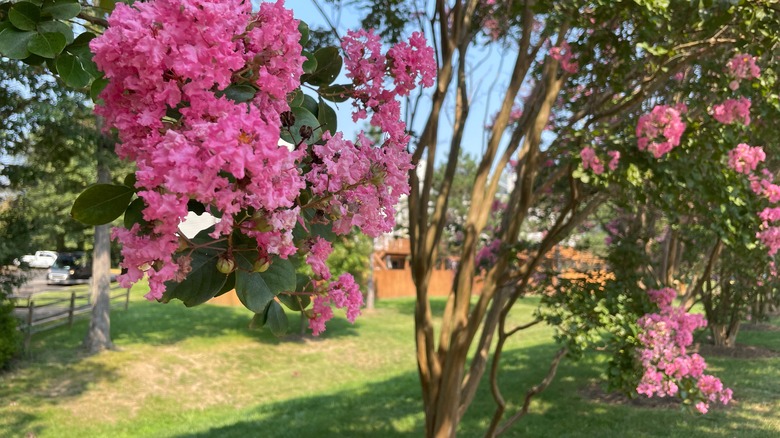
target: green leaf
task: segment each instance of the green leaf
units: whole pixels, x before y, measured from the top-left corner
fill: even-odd
[[[328,105],[320,98],[318,106],[318,116],[317,116],[319,123],[322,127],[322,131],[330,131],[331,135],[335,135],[337,132],[337,125],[338,119],[335,110]]]
[[[268,327],[275,336],[281,336],[287,333],[288,326],[288,321],[287,316],[280,304],[275,301],[272,301],[265,313],[265,327]]]
[[[79,34],[73,42],[71,47],[75,49],[78,48],[84,48],[89,51],[89,43],[92,39],[97,38],[95,34],[91,32],[84,32]]]
[[[63,50],[66,45],[65,37],[62,34],[54,32],[48,32],[46,33],[38,33],[31,38],[28,44],[28,50],[32,53],[48,59],[53,59]]]
[[[304,209],[301,215],[308,231],[307,232],[299,222],[293,230],[293,235],[295,239],[304,239],[310,236],[318,236],[332,243],[338,236],[332,231],[332,223],[328,223],[324,224],[320,223],[310,223],[316,214],[314,209]]]
[[[291,310],[296,311],[301,311],[307,308],[311,301],[311,297],[308,295],[299,295],[279,294],[277,297],[285,306]]]
[[[66,20],[77,16],[81,11],[81,6],[77,0],[45,0],[41,10],[44,14],[60,20]]]
[[[315,56],[311,53],[307,51],[303,51],[302,53],[306,58],[302,65],[303,71],[307,74],[311,74],[315,72],[317,68],[318,62]]]
[[[218,271],[216,267],[217,260],[224,249],[222,248],[200,248],[192,253],[191,271],[181,283],[166,282],[166,291],[163,295],[162,301],[167,302],[173,299],[180,299],[188,308],[204,303],[218,294],[223,288],[227,280],[228,276]],[[204,232],[208,234],[208,229],[197,235],[205,237]]]
[[[106,78],[98,78],[93,81],[90,90],[90,96],[93,102],[98,103],[99,99],[99,95],[108,84],[109,80]]]
[[[72,30],[69,26],[64,23],[60,21],[45,21],[38,24],[37,29],[38,33],[58,33],[62,34],[65,38],[67,44],[73,43],[75,38]]]
[[[17,60],[24,59],[30,56],[30,52],[27,48],[30,41],[36,34],[36,32],[23,32],[11,27],[7,27],[4,29],[0,30],[0,53],[8,58]]]
[[[320,87],[318,90],[319,95],[324,99],[333,102],[337,102],[337,103],[346,101],[350,97],[352,89],[352,85],[343,85],[337,84],[324,87]]]
[[[295,116],[295,124],[289,130],[283,129],[281,133],[281,138],[286,141],[293,144],[298,144],[301,139],[299,132],[302,126],[310,126],[313,130],[313,135],[307,140],[307,144],[313,144],[321,138],[322,134],[322,130],[317,128],[320,124],[316,117],[308,110],[302,107],[292,107],[291,110]]]
[[[8,14],[9,22],[19,30],[27,31],[31,31],[35,30],[40,19],[41,13],[41,8],[29,2],[19,2],[12,6]]]
[[[94,78],[98,78],[102,76],[102,74],[98,69],[93,60],[93,54],[89,46],[90,41],[95,38],[94,33],[86,32],[81,34],[68,46],[63,50],[78,57],[81,62],[83,69]]]
[[[253,87],[245,84],[234,84],[227,87],[227,88],[216,93],[217,97],[225,96],[225,97],[238,103],[247,102],[253,99],[258,90]]]
[[[252,272],[248,272],[241,269],[236,272],[236,280],[235,287],[237,296],[243,305],[250,310],[256,313],[262,313],[275,296],[271,291],[260,273]]]
[[[318,86],[325,86],[331,84],[336,78],[340,72],[342,67],[343,61],[336,47],[325,47],[317,50],[314,54],[318,64],[316,72],[307,78],[305,82]]]
[[[100,8],[109,13],[113,11],[114,10],[116,5],[116,1],[114,0],[99,0],[99,4]]]
[[[318,114],[318,107],[319,109],[318,103],[313,97],[308,95],[304,95],[303,104],[298,106],[303,107],[313,114],[316,118]]]
[[[46,60],[46,59],[36,55],[31,55],[21,61],[25,63],[25,64],[33,66],[39,66],[43,64]]]
[[[235,289],[236,279],[236,272],[234,271],[228,275],[225,283],[221,289],[217,293],[214,297],[222,295],[230,291]]]
[[[126,229],[130,229],[134,224],[138,223],[143,227],[146,223],[143,217],[143,210],[145,207],[145,202],[140,198],[135,198],[127,207],[124,213],[123,224]]]
[[[296,286],[296,278],[295,269],[290,261],[273,256],[271,264],[268,269],[262,273],[258,273],[266,288],[274,295],[284,292],[294,291]],[[244,251],[236,253],[236,261],[239,269],[247,271],[251,271],[257,258],[257,251]]]
[[[137,178],[135,172],[131,172],[127,174],[123,180],[123,184],[126,186],[131,188],[135,190],[135,186],[137,182]]]
[[[299,44],[303,47],[308,43],[309,39],[309,27],[305,21],[301,20],[299,22],[298,29],[299,33],[300,31],[301,36],[299,40]]]
[[[304,94],[300,89],[296,89],[287,96],[288,103],[290,107],[302,106],[304,99]]]
[[[111,222],[120,216],[126,209],[133,195],[133,189],[123,185],[105,184],[96,184],[89,187],[77,197],[71,210],[71,216],[75,219],[83,223],[90,225],[103,225]]]
[[[86,72],[82,66],[80,59],[75,56],[68,53],[63,53],[57,57],[56,65],[58,74],[68,86],[75,88],[82,88],[89,84],[89,83],[92,78],[90,74]]]

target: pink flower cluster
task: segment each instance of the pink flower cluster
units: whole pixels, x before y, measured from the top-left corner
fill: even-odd
[[[485,267],[489,267],[493,265],[497,262],[498,258],[498,254],[501,246],[501,239],[494,239],[478,250],[475,259],[475,266],[478,268]]]
[[[389,135],[388,142],[392,145],[406,147],[409,139],[405,131],[406,126],[400,119],[400,104],[396,97],[408,95],[417,85],[428,87],[434,85],[437,69],[434,59],[433,49],[425,45],[424,37],[418,32],[413,33],[408,44],[403,42],[392,47],[386,55],[382,54],[380,37],[371,30],[349,31],[342,41],[342,48],[345,54],[345,65],[347,69],[347,77],[351,79],[355,86],[353,92],[355,110],[353,114],[353,122],[366,118],[368,109],[372,111],[371,125],[380,128]],[[387,71],[392,76],[395,88],[391,90],[383,85]]]
[[[590,147],[585,147],[580,151],[580,155],[582,162],[584,170],[592,169],[595,174],[599,175],[604,172],[604,168],[603,164],[596,155],[595,150]]]
[[[756,234],[760,241],[769,249],[769,255],[771,256],[777,253],[780,248],[780,226],[775,224],[780,220],[780,207],[766,207],[759,215],[759,217],[762,221],[761,230]],[[776,275],[775,271],[772,275]]]
[[[642,331],[638,336],[641,346],[639,357],[644,370],[642,378],[636,389],[638,393],[651,397],[655,395],[662,397],[679,395],[681,389],[687,392],[687,397],[697,399],[696,408],[700,413],[706,413],[711,402],[719,402],[727,405],[732,397],[732,389],[724,388],[720,380],[713,376],[704,374],[706,364],[703,358],[696,353],[688,354],[686,349],[693,343],[693,331],[706,326],[706,321],[701,314],[689,314],[681,307],[673,307],[672,303],[677,294],[674,289],[666,288],[659,290],[649,290],[648,294],[651,300],[658,305],[660,312],[647,314],[639,319],[638,324]]]
[[[243,0],[155,0],[127,5],[119,4],[109,19],[109,29],[91,43],[95,62],[110,81],[101,96],[105,103],[96,110],[110,126],[118,130],[121,142],[116,151],[122,158],[137,161],[137,193],[144,202],[143,223],[112,232],[123,247],[125,273],[119,279],[125,287],[147,275],[150,286],[149,299],[161,299],[167,281],[181,281],[189,271],[193,244],[182,237],[178,227],[188,212],[188,202],[194,200],[222,214],[210,237],[217,240],[238,231],[256,240],[259,262],[269,262],[271,254],[286,258],[296,253],[306,258],[318,279],[326,280],[332,276],[324,263],[331,251],[330,243],[317,236],[294,243],[292,231],[302,220],[302,210],[313,209],[317,223],[333,223],[334,232],[346,234],[355,226],[373,237],[394,227],[394,205],[409,189],[406,177],[411,165],[406,148],[408,140],[396,97],[406,95],[417,85],[432,86],[436,70],[432,51],[420,34],[414,34],[408,43],[399,43],[384,57],[378,38],[372,32],[352,33],[345,39],[346,65],[355,83],[357,118],[365,117],[367,108],[373,111],[372,124],[382,130],[389,139],[379,147],[360,134],[357,144],[344,140],[341,134],[323,136],[326,144],[313,146],[310,152],[303,141],[289,149],[279,145],[283,114],[290,109],[286,97],[299,88],[303,61],[297,22],[282,0],[260,3],[258,13],[251,12],[251,3]],[[350,321],[359,313],[359,289],[347,274],[329,286],[317,285],[315,303],[320,310],[328,303],[347,308]],[[221,91],[237,85],[253,88],[254,98],[245,102],[230,101]],[[315,197],[301,205],[304,189]],[[385,87],[385,75],[394,81],[392,88]],[[314,316],[322,325],[327,318]]]
[[[762,221],[761,228],[756,237],[767,247],[769,256],[774,256],[780,249],[780,226],[773,224],[777,219],[777,212],[780,208],[767,208],[760,213],[759,217]],[[780,202],[780,185],[774,183],[774,177],[772,173],[766,169],[762,169],[763,178],[751,173],[749,176],[751,188],[757,195],[765,197],[770,203],[775,204]]]
[[[748,80],[760,77],[760,69],[756,63],[757,58],[747,54],[736,54],[727,64],[727,72],[735,79],[728,85],[732,90],[736,90],[739,86],[739,81],[746,79]]]
[[[598,157],[594,149],[590,147],[585,147],[580,152],[580,157],[582,161],[584,170],[592,169],[596,175],[601,175],[605,170],[604,165]],[[619,151],[611,150],[606,153],[610,158],[608,165],[609,170],[613,171],[617,169],[621,155]]]
[[[736,122],[740,123],[746,126],[750,125],[750,111],[751,103],[750,99],[742,97],[738,99],[728,99],[721,104],[715,105],[712,110],[712,116],[719,122],[723,124],[730,124]]]
[[[330,279],[331,273],[325,262],[333,250],[331,243],[321,237],[317,236],[312,239],[313,240],[309,254],[307,257],[306,261],[312,269],[316,277],[326,280]]]
[[[763,162],[766,158],[766,154],[761,146],[757,146],[753,147],[747,144],[742,143],[729,152],[729,158],[728,163],[731,168],[740,173],[749,174],[756,169],[759,163]]]
[[[655,158],[659,158],[680,144],[680,139],[686,127],[680,116],[686,111],[684,104],[676,107],[664,105],[658,105],[653,108],[649,114],[644,114],[639,118],[636,130],[636,134],[638,138],[638,146],[641,151],[647,150],[653,154]]]
[[[576,73],[579,68],[578,62],[572,60],[573,53],[569,44],[564,40],[560,45],[550,48],[549,55],[560,63],[561,69],[568,73]]]
[[[91,43],[95,61],[110,81],[100,96],[106,103],[95,110],[119,131],[121,142],[117,147],[119,157],[136,161],[138,196],[146,202],[142,217],[151,225],[151,230],[118,230],[113,234],[123,245],[124,266],[128,272],[119,279],[126,285],[143,277],[141,267],[154,266],[146,271],[150,281],[149,299],[160,299],[165,289],[164,282],[176,278],[174,251],[179,245],[178,226],[188,212],[187,203],[191,198],[225,213],[212,235],[228,234],[233,230],[233,214],[248,208],[265,213],[269,223],[284,225],[257,236],[267,252],[287,256],[297,250],[292,244],[291,229],[296,217],[294,202],[304,185],[295,164],[301,153],[279,147],[280,113],[289,109],[285,96],[300,85],[302,57],[297,22],[282,1],[262,4],[257,14],[251,14],[251,4],[238,0],[157,0],[128,6],[120,3],[109,19],[109,29]],[[236,103],[214,93],[232,84],[238,71],[246,67],[256,71],[256,76],[245,80],[259,89],[255,99],[247,103]]]
[[[313,336],[317,336],[324,331],[326,322],[333,318],[334,314],[332,308],[334,306],[339,309],[346,308],[346,315],[349,322],[353,323],[360,314],[360,309],[363,304],[363,298],[358,286],[351,275],[347,274],[342,274],[337,281],[331,283],[327,295],[316,295],[313,301],[313,306],[309,320],[309,327],[312,331]]]

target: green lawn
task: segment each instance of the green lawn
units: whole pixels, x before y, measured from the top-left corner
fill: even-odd
[[[33,337],[32,356],[0,376],[0,436],[73,437],[369,437],[420,436],[423,422],[414,356],[412,299],[380,301],[377,311],[363,315],[353,327],[343,319],[333,320],[321,338],[293,335],[280,340],[265,332],[246,329],[251,316],[243,309],[205,305],[190,310],[177,303],[165,305],[143,301],[141,288],[134,290],[129,311],[117,310],[112,314],[112,334],[119,351],[84,358],[77,349],[88,324],[84,321]],[[741,360],[709,357],[710,368],[734,389],[736,402],[725,409],[715,409],[706,416],[694,416],[674,408],[650,408],[594,402],[583,395],[583,389],[599,379],[605,358],[594,354],[578,362],[564,361],[554,384],[533,403],[530,414],[506,435],[510,436],[633,437],[652,436],[707,437],[780,436],[780,358]],[[541,378],[556,348],[550,340],[550,329],[536,326],[516,339],[505,356],[502,386],[506,397],[515,400]],[[462,437],[481,436],[492,410],[491,399],[484,387],[462,424]],[[780,331],[746,331],[741,341],[780,350]],[[527,298],[516,310],[516,321],[527,320],[537,300]],[[291,325],[297,327],[298,318],[291,315]]]

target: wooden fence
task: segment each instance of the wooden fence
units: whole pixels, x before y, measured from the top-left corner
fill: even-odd
[[[22,321],[18,329],[24,333],[24,350],[29,351],[32,335],[67,324],[71,327],[76,317],[91,312],[90,293],[86,291],[49,290],[31,293],[27,295],[12,295],[8,297],[16,300],[14,313]],[[121,288],[117,283],[110,288],[110,296],[111,308],[123,306],[126,311],[129,303],[130,289]]]

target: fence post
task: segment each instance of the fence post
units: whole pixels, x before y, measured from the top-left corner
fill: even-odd
[[[72,291],[71,295],[68,319],[69,328],[72,328],[73,321],[74,317],[75,299],[76,293]]]
[[[32,326],[34,310],[34,302],[31,298],[28,302],[28,306],[27,327],[26,334],[24,344],[24,348],[25,352],[29,353],[32,333]]]
[[[130,289],[132,288],[127,288],[126,293],[126,298],[125,303],[124,310],[128,310],[130,294]]]

